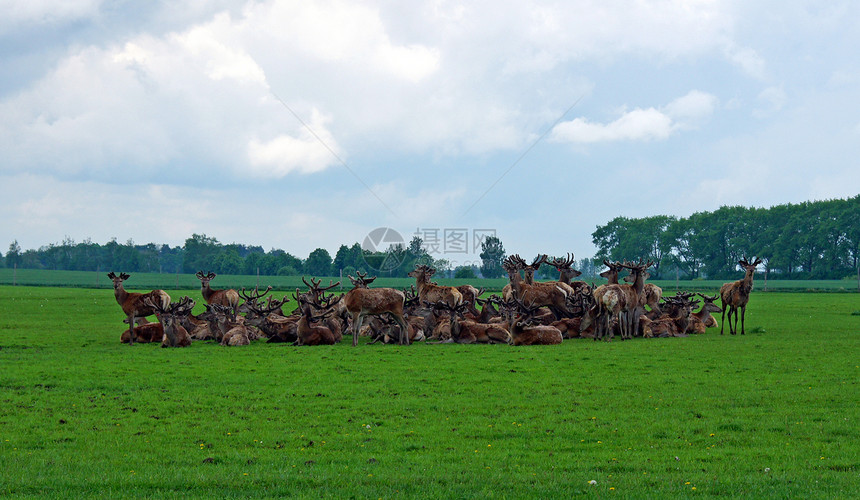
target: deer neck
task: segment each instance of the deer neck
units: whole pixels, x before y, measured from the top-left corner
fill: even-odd
[[[128,298],[129,294],[124,288],[121,282],[115,289],[115,297],[119,305],[123,305]]]
[[[207,302],[211,298],[215,291],[211,288],[208,282],[204,283],[206,284],[201,284],[201,289],[202,295]]]
[[[753,283],[755,270],[754,268],[746,271],[742,284],[741,289],[743,294],[749,294],[753,287]]]
[[[567,270],[560,270],[559,282],[564,283],[570,285],[571,283],[571,276],[565,271]]]

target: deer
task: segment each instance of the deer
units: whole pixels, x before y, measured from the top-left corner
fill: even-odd
[[[511,291],[510,297],[503,296],[507,302],[516,298],[533,304],[537,307],[545,306],[549,308],[556,319],[560,319],[569,313],[567,304],[569,293],[555,283],[536,283],[528,284],[520,277],[519,270],[526,262],[517,255],[508,257],[504,260],[502,266],[509,276]]]
[[[198,271],[195,276],[201,281],[201,289],[202,295],[207,304],[218,304],[232,308],[234,316],[238,310],[240,298],[236,290],[232,289],[217,290],[210,287],[210,283],[217,275],[213,272],[209,272],[205,274],[203,271]]]
[[[158,322],[154,322],[135,326],[134,329],[135,341],[139,343],[146,343],[159,341],[164,337],[164,329],[162,323]],[[131,332],[129,328],[121,334],[120,343],[131,343]]]
[[[691,327],[692,333],[699,334],[704,334],[707,327],[715,327],[717,322],[711,313],[717,313],[722,312],[722,308],[714,303],[718,299],[718,295],[709,296],[699,293],[696,294],[703,299],[702,308],[698,311],[692,314],[691,319]]]
[[[534,284],[534,275],[542,263],[546,262],[547,256],[546,254],[540,254],[534,258],[532,263],[528,264],[517,254],[509,257],[517,266],[518,270],[523,270],[523,275],[522,282],[528,285]],[[508,284],[503,287],[502,296],[505,300],[512,300],[512,284]]]
[[[293,342],[297,341],[297,324],[300,316],[287,316],[283,314],[282,306],[290,300],[285,296],[279,300],[275,299],[271,296],[267,297],[265,305],[260,301],[272,288],[268,287],[261,294],[258,289],[253,292],[247,292],[243,287],[240,293],[245,300],[243,306],[247,311],[244,324],[259,328],[268,339],[266,343]]]
[[[190,313],[196,303],[189,297],[185,296],[178,302],[171,302],[166,308],[160,303],[153,302],[150,297],[145,300],[156,312],[163,327],[162,347],[186,347],[191,345],[191,338],[187,330],[182,325],[182,318]]]
[[[663,294],[662,289],[653,283],[644,283],[643,294],[643,304],[648,306],[653,317],[659,317],[662,313],[662,311],[659,304]],[[634,279],[632,272],[623,279],[627,283],[633,283]],[[644,279],[646,280],[650,277],[650,273],[645,272]]]
[[[342,296],[338,296],[330,301],[322,301],[324,305],[317,305],[308,297],[300,293],[299,289],[296,289],[296,294],[292,296],[296,301],[301,312],[301,318],[298,322],[297,327],[297,339],[294,345],[305,345],[309,346],[322,345],[331,345],[336,344],[338,340],[334,332],[325,325],[319,322],[332,313],[334,305],[341,300]],[[315,315],[313,311],[316,310],[322,310],[321,314]]]
[[[558,283],[562,283],[572,288],[573,292],[577,292],[581,289],[590,289],[589,285],[583,281],[571,281],[582,274],[580,271],[576,270],[571,267],[575,261],[574,255],[572,253],[568,253],[566,258],[555,258],[547,263],[556,268],[559,273],[559,278]]]
[[[725,323],[726,310],[728,310],[730,334],[735,335],[737,332],[738,310],[740,309],[741,330],[741,335],[745,334],[744,326],[745,312],[749,297],[753,287],[753,280],[757,265],[761,263],[762,259],[756,258],[751,264],[746,257],[738,262],[745,271],[744,279],[730,283],[725,283],[720,289],[720,295],[722,302],[722,322],[720,334],[723,335],[723,327]],[[731,322],[734,313],[734,326]]]
[[[654,337],[681,337],[686,336],[691,322],[692,310],[698,303],[698,301],[691,300],[693,293],[680,292],[674,297],[664,298],[663,314],[655,319],[648,318],[647,323]]]
[[[510,337],[510,333],[505,327],[500,324],[489,324],[479,323],[472,320],[465,319],[465,313],[467,309],[466,304],[461,304],[452,308],[447,303],[440,301],[433,305],[442,310],[448,311],[451,333],[450,338],[450,342],[466,344],[479,343],[509,343]]]
[[[254,336],[252,332],[248,330],[244,324],[244,317],[235,318],[235,310],[228,306],[224,306],[220,304],[205,304],[206,310],[197,317],[206,320],[209,324],[209,328],[214,337],[222,346],[233,346],[248,345]]]
[[[423,264],[415,265],[415,270],[408,273],[408,276],[415,278],[420,301],[432,303],[443,301],[450,307],[455,307],[463,302],[463,294],[455,287],[436,285],[430,282],[430,277],[435,273],[435,269]]]
[[[155,310],[150,306],[145,303],[145,299],[149,297],[153,302],[162,304],[162,307],[168,307],[171,301],[170,297],[164,290],[156,290],[146,293],[139,293],[127,292],[123,286],[123,282],[131,276],[125,273],[118,274],[111,272],[106,276],[112,280],[116,299],[123,311],[127,316],[127,321],[129,325],[129,345],[133,345],[135,340],[136,335],[135,328],[133,328],[136,318],[146,317],[155,314]]]
[[[510,339],[509,343],[514,346],[531,345],[554,345],[563,343],[563,337],[560,330],[552,326],[543,325],[537,326],[530,326],[531,320],[533,315],[540,307],[533,304],[526,306],[520,299],[515,297],[509,308],[510,321],[509,325]]]
[[[409,331],[404,316],[405,293],[391,288],[379,288],[373,289],[367,288],[367,284],[375,278],[367,280],[360,276],[358,279],[348,276],[355,287],[343,295],[342,299],[351,318],[353,333],[353,347],[357,346],[359,334],[365,317],[369,315],[390,314],[403,331]],[[403,335],[399,338],[401,343],[409,344],[408,336]]]

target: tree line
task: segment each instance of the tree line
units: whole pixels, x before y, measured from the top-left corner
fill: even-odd
[[[763,260],[763,269],[770,279],[840,279],[858,276],[860,265],[860,195],[851,198],[778,205],[768,208],[725,206],[710,212],[697,212],[686,218],[662,215],[640,218],[617,217],[591,234],[597,250],[595,261],[646,258],[656,262],[650,271],[653,279],[673,279],[677,276],[684,278],[733,279],[738,277],[737,263],[741,258],[756,256]]]
[[[155,243],[137,244],[130,240],[123,244],[114,239],[102,245],[89,239],[77,243],[67,236],[60,244],[51,244],[35,249],[22,250],[16,239],[11,243],[5,256],[0,255],[0,263],[6,267],[56,270],[144,272],[159,273],[195,273],[201,270],[213,271],[218,274],[284,276],[306,275],[319,276],[340,276],[360,272],[389,277],[404,277],[419,263],[431,265],[439,270],[439,277],[502,277],[501,263],[505,256],[504,247],[498,238],[489,236],[482,246],[482,266],[452,266],[446,259],[435,259],[425,251],[422,239],[416,236],[406,245],[393,245],[386,251],[365,251],[359,243],[341,245],[333,257],[326,249],[317,248],[303,259],[281,249],[265,250],[260,246],[232,243],[223,245],[216,238],[201,234],[192,234],[181,247]]]

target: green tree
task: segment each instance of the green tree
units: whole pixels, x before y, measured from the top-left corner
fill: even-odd
[[[21,267],[22,259],[21,248],[16,239],[9,246],[8,251],[6,255],[6,267],[10,268]]]
[[[454,271],[454,278],[475,279],[477,275],[473,266],[457,266]]]
[[[311,276],[330,276],[332,267],[332,259],[328,251],[322,248],[318,248],[310,253],[304,264],[303,272]]]
[[[198,234],[194,233],[190,238],[186,239],[184,247],[183,264],[183,272],[193,274],[201,270],[208,270],[212,267],[214,259],[219,252],[221,245],[216,238],[208,237],[204,234]]]
[[[482,261],[480,271],[482,276],[486,278],[498,278],[505,274],[502,267],[502,263],[505,257],[505,249],[500,239],[495,236],[488,236],[482,241],[481,246],[482,251],[479,255]]]

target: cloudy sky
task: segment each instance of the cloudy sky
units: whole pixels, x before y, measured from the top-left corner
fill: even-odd
[[[15,238],[25,250],[69,238],[182,244],[192,233],[204,233],[224,243],[236,242],[284,249],[302,258],[319,246],[333,253],[341,243],[361,242],[374,227],[391,227],[404,234],[439,235],[440,256],[456,262],[468,256],[444,253],[444,230],[495,231],[509,252],[593,255],[592,231],[617,216],[686,215],[727,205],[761,206],[854,196],[860,192],[860,3],[847,1],[498,1],[267,1],[183,0],[168,2],[0,0],[0,252]]]

